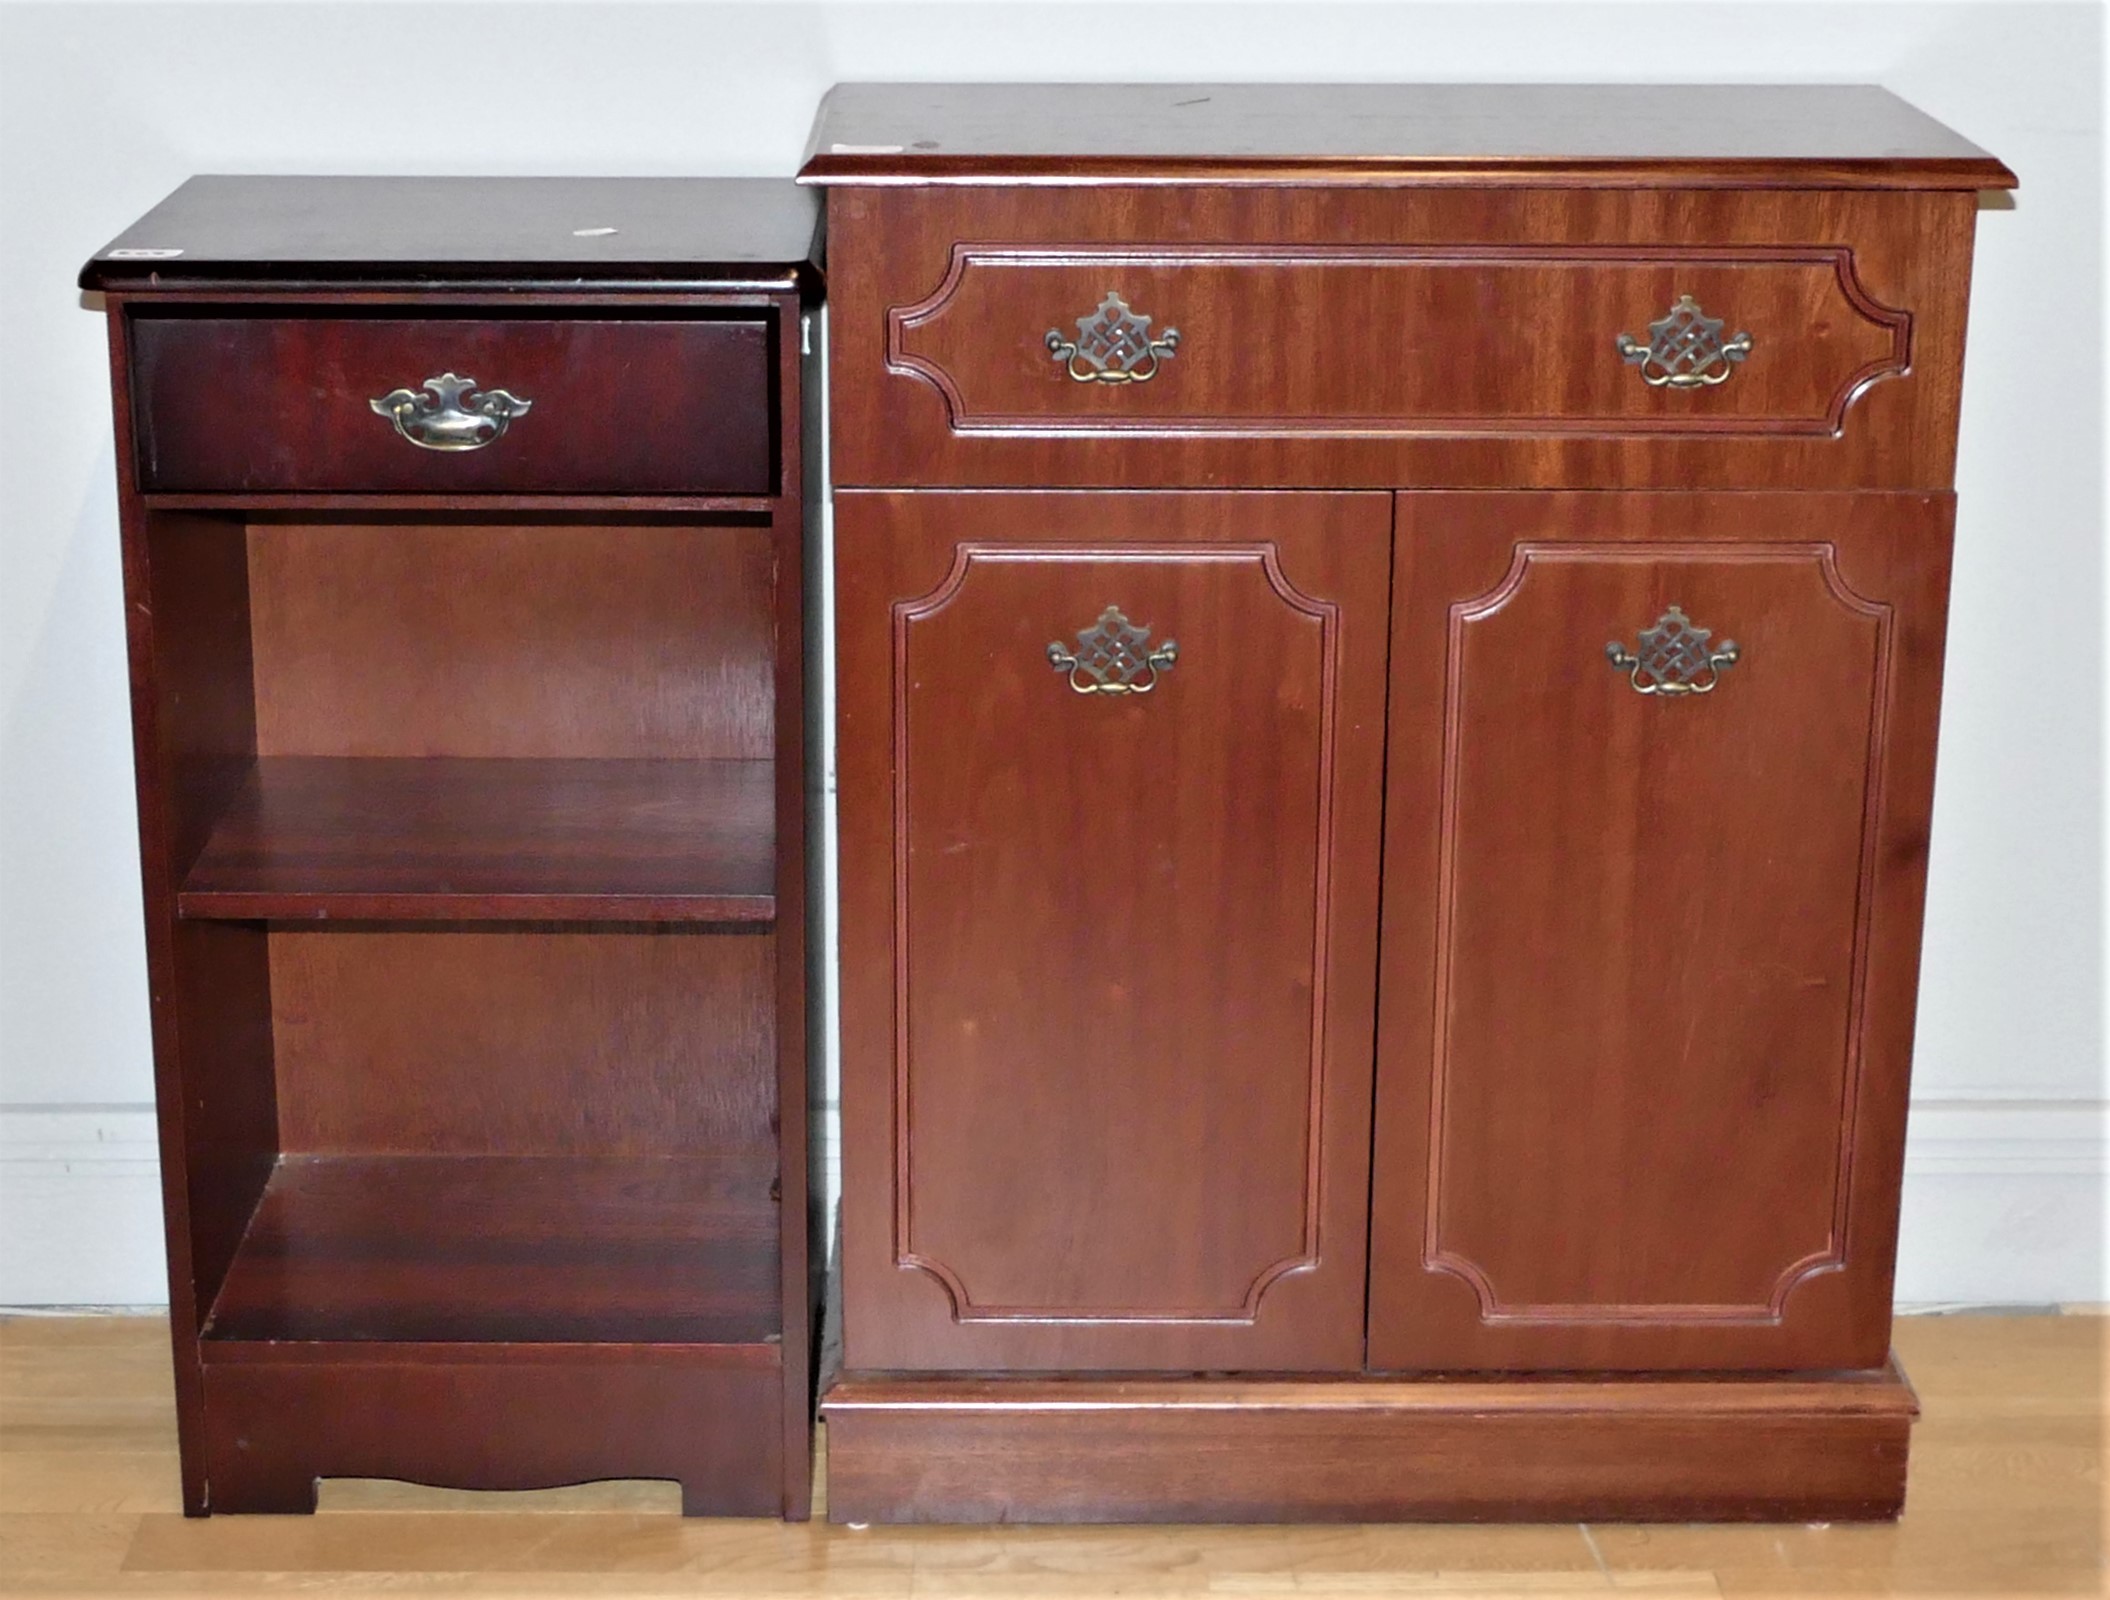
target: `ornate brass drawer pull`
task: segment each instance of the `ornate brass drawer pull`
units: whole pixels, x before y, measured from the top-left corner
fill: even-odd
[[[1682,295],[1665,318],[1649,324],[1650,341],[1645,345],[1623,333],[1617,337],[1616,347],[1623,360],[1638,367],[1644,381],[1653,387],[1692,388],[1717,385],[1727,380],[1752,351],[1753,339],[1741,330],[1726,340],[1722,338],[1723,319],[1707,317],[1691,295]]]
[[[1733,640],[1724,639],[1718,647],[1709,648],[1712,630],[1695,627],[1680,607],[1672,605],[1653,627],[1641,630],[1637,650],[1630,652],[1616,640],[1606,644],[1606,657],[1615,669],[1628,673],[1631,688],[1644,695],[1706,694],[1717,686],[1721,672],[1737,662],[1741,653]]]
[[[1177,642],[1169,639],[1154,648],[1149,645],[1150,628],[1131,623],[1116,606],[1108,606],[1094,625],[1078,633],[1076,650],[1072,653],[1058,641],[1047,645],[1047,657],[1054,670],[1067,673],[1070,687],[1079,694],[1143,694],[1153,690],[1160,675],[1174,666],[1178,656]]]
[[[528,413],[533,403],[497,388],[476,393],[476,381],[447,372],[424,381],[422,394],[403,387],[368,402],[375,413],[391,418],[399,435],[421,448],[449,453],[484,448],[503,435],[511,421]]]
[[[1044,341],[1054,360],[1064,363],[1070,377],[1077,382],[1142,383],[1154,378],[1162,361],[1175,355],[1180,338],[1177,328],[1168,328],[1154,340],[1148,332],[1152,318],[1135,313],[1111,290],[1096,311],[1076,321],[1077,339],[1065,340],[1058,329],[1049,329]]]

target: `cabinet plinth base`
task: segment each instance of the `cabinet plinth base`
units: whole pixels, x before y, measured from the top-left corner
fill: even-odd
[[[1902,1510],[1914,1395],[1894,1360],[1880,1371],[1816,1375],[1678,1376],[1587,1381],[1561,1378],[1274,1379],[841,1378],[826,1395],[829,1518],[839,1522],[1149,1522],[1713,1520],[1889,1520]]]

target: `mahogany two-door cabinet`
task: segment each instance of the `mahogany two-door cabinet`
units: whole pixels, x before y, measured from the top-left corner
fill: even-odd
[[[832,1516],[846,1520],[1883,1519],[1900,1511],[1914,1395],[1889,1355],[1891,1294],[1949,565],[1958,392],[1977,192],[2015,181],[1988,155],[1878,90],[842,86],[824,104],[803,178],[827,186],[839,671],[844,1206],[842,1367],[826,1391]]]
[[[184,1507],[189,1513],[314,1509],[318,1477],[362,1475],[472,1488],[540,1487],[605,1476],[679,1479],[687,1512],[806,1515],[810,1450],[801,368],[819,205],[787,181],[193,179],[85,268],[108,308]]]

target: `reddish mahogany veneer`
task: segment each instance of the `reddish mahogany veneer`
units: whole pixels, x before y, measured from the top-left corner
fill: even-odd
[[[264,756],[232,798],[178,892],[179,915],[228,919],[345,919],[767,922],[775,918],[774,770],[768,761],[537,760]]]
[[[86,269],[109,303],[147,931],[185,1510],[312,1510],[318,1476],[366,1475],[472,1488],[532,1487],[606,1476],[679,1478],[689,1513],[807,1515],[814,1282],[808,1248],[801,310],[813,282],[814,206],[786,185],[632,181],[195,179]],[[451,454],[418,448],[367,402],[447,370],[532,402],[495,443]]]
[[[203,1330],[211,1340],[764,1345],[776,1340],[780,1313],[772,1162],[623,1156],[303,1155],[280,1158]]]
[[[1998,161],[1876,89],[848,85],[823,106],[805,178],[828,186],[840,658],[844,1370],[828,1394],[831,1516],[852,1520],[1887,1518],[1901,1508],[1913,1397],[1887,1350],[1950,548],[1974,188],[2014,182]],[[1097,642],[1117,695],[1049,668]]]
[[[773,320],[612,319],[590,311],[562,319],[493,317],[321,315],[304,305],[264,316],[136,315],[133,334],[141,486],[149,491],[254,493],[345,491],[768,495],[777,489],[770,396]],[[502,435],[477,450],[448,452],[412,445],[370,402],[403,389],[417,394],[442,373],[475,380],[475,393],[501,390],[529,404]]]

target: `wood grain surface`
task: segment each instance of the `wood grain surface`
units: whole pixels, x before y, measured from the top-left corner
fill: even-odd
[[[833,465],[840,500],[846,1393],[891,1399],[842,1414],[847,1516],[1024,1518],[1333,1515],[1887,1516],[1896,1510],[1909,1417],[1818,1408],[1791,1421],[1625,1405],[1667,1372],[1768,1406],[1808,1378],[1886,1359],[1976,188],[2014,183],[1998,161],[1882,91],[1850,87],[842,85],[822,108],[804,179],[829,187]],[[1240,1388],[1241,1376],[1327,1370],[1312,1344],[1236,1344],[1204,1318],[1286,1169],[1238,1117],[1280,1128],[1303,1063],[1270,1040],[1265,1000],[1302,956],[1280,889],[1353,837],[1289,800],[1278,717],[1303,695],[1220,697],[1200,740],[1101,747],[1086,773],[1013,686],[1036,605],[1073,603],[1077,551],[988,562],[1041,503],[1105,531],[1127,505],[1236,522],[1295,493],[1312,509],[1366,488],[1395,495],[1367,1347],[1339,1372],[1578,1374],[1616,1417],[1525,1415],[1353,1419]],[[1679,606],[1733,658],[1711,694],[1644,697],[1609,665]],[[1009,1386],[1063,1371],[1094,1386],[1150,1371],[1185,1377],[1146,1420],[1005,1410]],[[1686,300],[1747,358],[1680,388],[1627,357]],[[1146,897],[1152,859],[1126,850],[1222,814],[1220,855]],[[1074,353],[1102,305],[1155,353],[1110,382]],[[1175,1067],[1200,1045],[1215,1075],[1172,1139],[1146,1107],[1201,1075]],[[1209,958],[1181,968],[1153,933],[1208,914]],[[986,1415],[921,1406],[953,1374],[989,1380]],[[1196,627],[1179,622],[1181,660],[1136,719],[1177,697]],[[1112,932],[1120,958],[1073,956],[1077,925]],[[1162,1035],[1104,1024],[1138,1004]],[[1297,1288],[1294,1267],[1246,1305]]]
[[[213,1352],[262,1351],[262,1361],[211,1359],[206,1370],[209,1471],[215,1512],[313,1512],[324,1474],[437,1479],[462,1488],[538,1488],[623,1472],[675,1479],[685,1515],[773,1516],[781,1509],[781,1442],[775,1426],[780,1384],[775,1346],[673,1344],[576,1347],[514,1343],[445,1345],[320,1345],[314,1363],[277,1360],[277,1346],[219,1346]],[[402,1427],[406,1414],[424,1420],[417,1432]]]
[[[678,1478],[687,1511],[804,1517],[809,1493],[811,1272],[807,1251],[803,418],[799,264],[704,295],[572,279],[564,293],[381,287],[412,268],[386,250],[332,294],[145,274],[108,298],[184,1511],[312,1510],[317,1474],[358,1469],[465,1486],[548,1484],[631,1470]],[[532,468],[415,482],[341,455],[313,425],[314,381],[346,373],[437,330],[526,355],[595,419]],[[205,465],[197,493],[148,494],[132,434],[142,419]],[[738,497],[609,493],[707,480],[744,452]],[[392,239],[416,237],[435,191],[418,188]],[[640,405],[652,416],[634,438],[596,445]],[[197,394],[287,400],[258,407],[199,406]]]
[[[1370,975],[1390,504],[1380,495],[844,495],[838,496],[838,615],[845,674],[840,705],[847,1359],[861,1369],[1355,1369],[1361,1365]],[[1050,644],[1073,649],[1111,604],[1179,653],[1148,693],[1082,695],[1049,661]]]
[[[955,243],[944,282],[923,302],[888,310],[888,373],[921,376],[943,393],[953,433],[1396,435],[1415,438],[1575,434],[1640,437],[1835,435],[1868,385],[1905,374],[1911,357],[1912,314],[1869,299],[1847,246],[1365,245],[1153,244],[1042,247]],[[1720,338],[1748,337],[1749,355],[1706,372],[1721,382],[1690,388],[1651,385],[1619,351],[1622,337],[1650,347],[1651,329],[1686,297],[1721,321]],[[1143,337],[1172,344],[1143,383],[1080,382],[1061,346],[1030,359],[1031,333],[1076,345],[1110,294],[1151,323]],[[1372,335],[1381,337],[1391,359],[1368,360]]]
[[[775,918],[775,775],[770,761],[574,760],[266,756],[236,791],[178,891],[178,910],[185,918],[360,919],[766,923]]]
[[[1611,1521],[1873,1520],[1896,1516],[1905,1486],[1907,1439],[1916,1404],[1895,1369],[1838,1379],[1649,1381],[1276,1384],[1195,1377],[1177,1385],[1132,1385],[1099,1377],[1043,1385],[1021,1380],[845,1379],[823,1397],[830,1438],[830,1516],[844,1522],[1013,1522],[1547,1521],[1574,1518]]]
[[[838,84],[822,101],[801,181],[828,183],[1103,183],[1127,181],[1295,184],[1467,184],[1963,189],[2012,187],[2016,178],[1988,153],[1882,88],[1850,85],[1123,84],[1122,83]]]
[[[1394,649],[1369,1357],[1376,1368],[1818,1369],[1874,1366],[1884,1358],[1911,1051],[1952,513],[1947,495],[1403,495]],[[1643,695],[1605,659],[1608,641],[1629,647],[1673,605],[1741,653],[1706,694]]]
[[[829,194],[834,478],[851,487],[1947,487],[1951,477],[1974,210],[1969,195],[1779,192],[1179,187],[1044,188],[1000,186],[839,189]],[[1754,340],[1751,357],[1721,386],[1652,390],[1615,346],[1621,333],[1642,340],[1682,293]],[[1148,383],[1075,382],[1043,343],[1051,328],[1068,338],[1110,291],[1182,339]]]
[[[334,283],[343,288],[381,280],[529,279],[642,279],[680,283],[754,284],[818,290],[819,205],[788,179],[208,175],[192,177],[90,260],[81,273],[82,288],[122,288],[176,281]],[[140,250],[181,252],[174,256],[119,255]]]
[[[771,759],[776,753],[772,572],[781,567],[770,527],[627,521],[598,524],[418,519],[406,521],[259,522],[248,534],[258,748],[265,755]]]
[[[412,924],[316,931],[281,926],[269,934],[281,1149],[298,1152],[676,1156],[773,1145],[777,952],[768,933],[546,926],[500,930]]]
[[[773,1163],[737,1154],[708,1157],[385,1155],[282,1155],[205,1325],[207,1342],[376,1342],[766,1344],[777,1338],[779,1310]]]
[[[761,495],[778,488],[771,396],[774,322],[766,316],[625,317],[581,311],[565,317],[323,315],[305,314],[222,315],[133,313],[141,484],[150,491],[261,493],[351,491]],[[403,389],[433,401],[427,380],[450,373],[530,403],[528,410],[474,450],[433,450],[409,440],[369,403]]]

